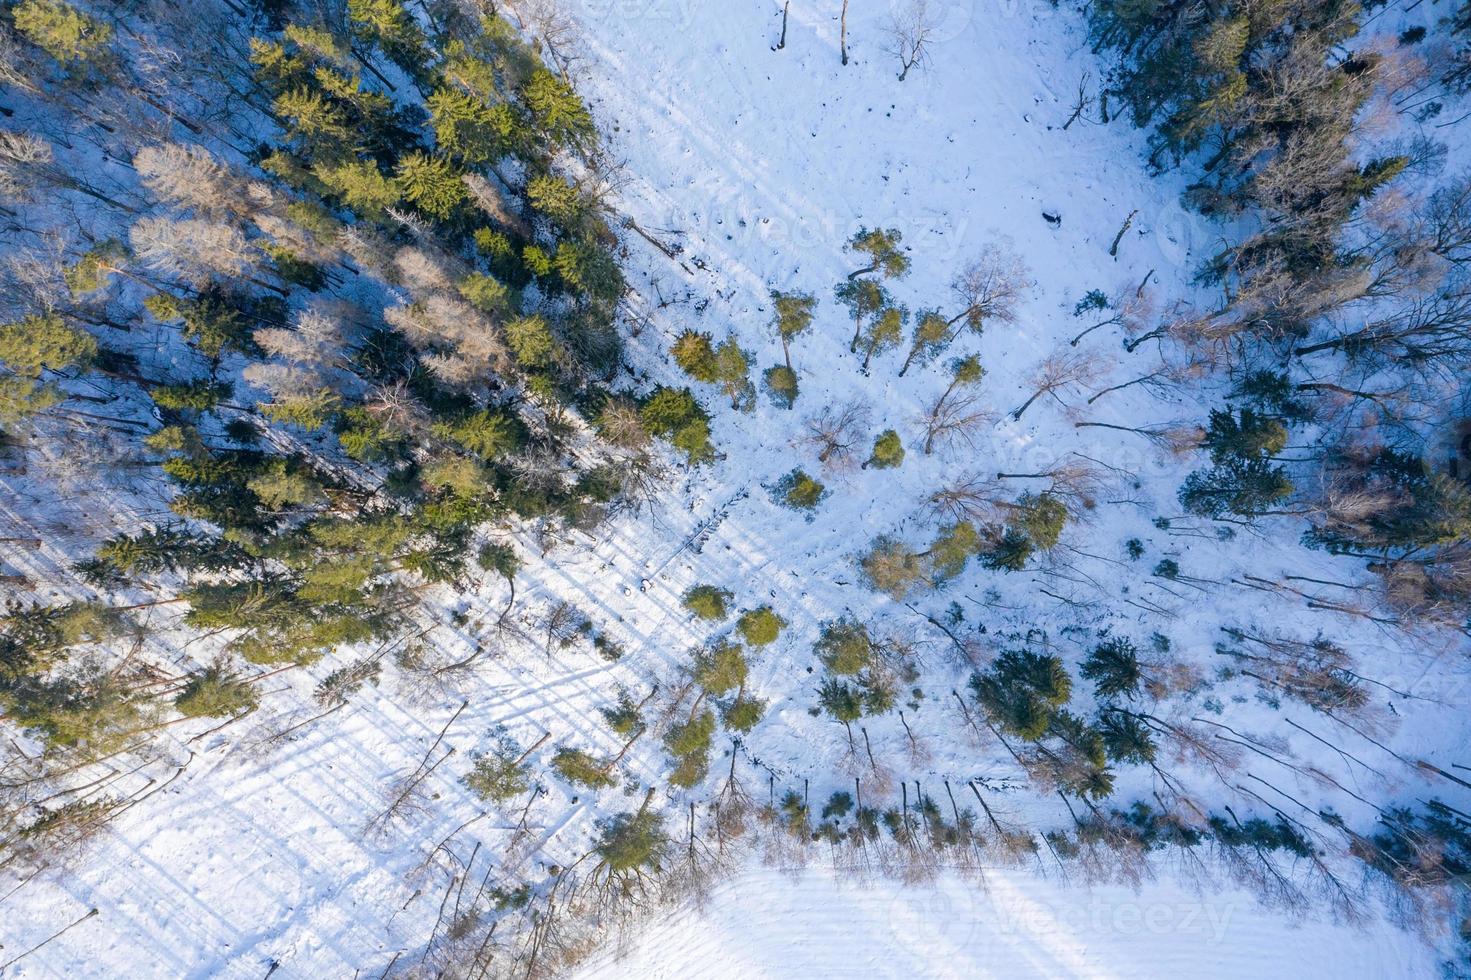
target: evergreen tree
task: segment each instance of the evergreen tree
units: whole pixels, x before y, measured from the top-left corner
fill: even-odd
[[[258,705],[259,699],[254,687],[247,681],[236,676],[219,665],[214,665],[191,676],[175,701],[175,705],[185,717],[209,717],[237,716],[254,710]]]
[[[865,279],[848,280],[836,288],[835,294],[837,301],[848,308],[855,325],[854,333],[850,343],[850,353],[856,352],[863,335],[865,326],[869,319],[892,306],[887,290],[880,284],[873,280]]]
[[[700,619],[711,620],[720,620],[726,617],[728,604],[733,594],[727,590],[711,585],[695,585],[685,592],[681,600],[684,607]]]
[[[774,305],[773,325],[782,344],[785,366],[795,377],[790,356],[790,342],[808,331],[812,323],[817,300],[811,293],[773,291],[770,295]]]
[[[751,647],[763,647],[775,642],[784,628],[789,624],[767,604],[744,612],[737,620],[736,628],[745,642]]]
[[[746,683],[748,675],[748,666],[743,650],[738,644],[723,642],[710,649],[698,651],[694,659],[693,676],[696,683],[706,692],[713,695],[721,695],[742,689]]]
[[[876,271],[884,278],[903,278],[909,272],[910,260],[900,249],[903,234],[895,229],[873,229],[861,228],[847,243],[848,249],[867,256],[871,260],[869,264],[849,274],[849,281]]]
[[[799,386],[796,372],[785,365],[776,365],[763,372],[763,385],[774,403],[786,409],[791,409],[799,394]]]
[[[496,733],[495,743],[489,751],[476,754],[471,770],[460,781],[481,799],[497,804],[503,804],[530,791],[529,767],[523,760],[523,754],[519,746],[504,731]]]
[[[970,686],[977,701],[993,721],[1004,730],[1028,741],[1038,741],[1045,737],[1057,716],[1059,709],[1070,699],[1072,680],[1058,657],[1021,650],[1008,650],[1003,652],[986,672],[971,675]]]
[[[1096,695],[1101,699],[1111,699],[1121,695],[1132,700],[1137,694],[1141,678],[1141,670],[1134,644],[1127,637],[1112,637],[1094,648],[1080,668],[1080,673],[1083,678],[1094,681]]]
[[[460,175],[449,161],[443,158],[416,151],[403,157],[399,163],[395,187],[401,197],[430,217],[443,221],[453,216],[467,200],[468,194]]]
[[[874,664],[877,654],[866,627],[848,618],[844,618],[824,625],[818,640],[813,645],[814,652],[827,670],[835,674],[847,676],[856,675]]]
[[[580,147],[585,146],[594,136],[593,120],[586,107],[569,85],[556,75],[544,68],[537,68],[526,84],[523,95],[527,106],[531,111],[533,124],[554,142]]]
[[[688,375],[696,381],[712,383],[718,379],[718,370],[713,339],[709,333],[686,329],[676,339],[671,349],[675,362]]]
[[[640,418],[645,429],[653,435],[668,439],[674,447],[684,452],[688,461],[694,465],[714,459],[715,451],[710,442],[709,418],[688,389],[675,389],[660,387],[651,394],[640,409]]]
[[[63,0],[21,0],[10,12],[16,28],[26,39],[40,47],[61,64],[68,66],[96,60],[107,50],[112,34],[110,26],[84,13]]]
[[[773,488],[773,493],[777,501],[788,508],[809,512],[814,511],[827,495],[827,491],[823,484],[808,475],[799,468],[792,471],[778,481]]]
[[[399,0],[347,0],[347,11],[354,35],[362,41],[375,45],[391,60],[413,79],[421,81],[427,78],[430,53],[426,37],[412,16]]]
[[[924,363],[936,356],[947,347],[951,337],[950,325],[937,310],[925,310],[916,314],[910,347],[899,373],[902,378],[914,362]]]
[[[714,356],[715,379],[731,400],[732,408],[744,411],[750,411],[754,405],[754,388],[749,379],[750,355],[741,349],[733,336],[727,338],[715,349]]]
[[[899,344],[903,336],[903,329],[908,317],[908,310],[903,305],[886,307],[873,318],[859,340],[859,345],[865,354],[860,370],[867,375],[873,355],[893,349]]]
[[[922,558],[900,539],[883,534],[874,540],[859,562],[862,573],[869,587],[888,595],[896,601],[903,601],[920,583],[925,581],[925,570]]]
[[[887,429],[876,438],[871,455],[863,464],[863,468],[873,467],[879,469],[897,468],[902,465],[905,455],[905,450],[898,434],[894,429]]]

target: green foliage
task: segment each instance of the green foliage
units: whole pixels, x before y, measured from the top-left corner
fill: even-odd
[[[682,605],[700,619],[711,620],[719,620],[726,618],[728,605],[732,595],[730,591],[711,585],[695,585],[685,592],[682,598]]]
[[[494,572],[509,581],[514,579],[521,566],[521,562],[512,545],[503,543],[489,542],[482,546],[478,552],[476,560],[479,567],[486,571]]]
[[[784,345],[806,332],[811,327],[817,302],[816,297],[809,293],[774,291],[770,293],[774,306],[773,325]]]
[[[527,83],[523,94],[526,104],[531,112],[534,125],[555,142],[579,146],[585,145],[594,134],[592,117],[581,100],[566,82],[545,68],[537,68]]]
[[[886,278],[901,278],[908,274],[910,266],[909,258],[901,251],[902,233],[896,229],[876,229],[870,230],[865,227],[860,229],[847,243],[847,248],[871,259],[869,265],[855,272],[854,276],[875,272]]]
[[[426,38],[413,17],[399,0],[347,0],[347,11],[354,35],[361,40],[377,45],[390,59],[412,77],[418,79],[425,77],[430,56]]]
[[[524,443],[527,433],[524,423],[511,411],[498,409],[484,409],[451,422],[440,422],[433,426],[434,435],[453,443],[487,461],[493,461],[516,453]]]
[[[725,642],[707,650],[700,650],[694,656],[693,677],[696,683],[709,694],[720,695],[743,688],[748,677],[748,668],[743,649],[737,644]]]
[[[878,654],[865,626],[845,618],[824,625],[818,640],[814,644],[814,652],[827,670],[835,674],[849,676],[857,674],[873,665]]]
[[[511,107],[505,103],[489,104],[476,95],[451,86],[444,86],[435,90],[426,101],[437,146],[443,152],[467,164],[480,165],[498,160],[517,147],[520,123]]]
[[[16,29],[30,41],[43,49],[52,57],[64,65],[91,61],[106,51],[112,32],[110,26],[89,16],[63,0],[22,0],[10,10]]]
[[[213,410],[223,399],[230,397],[233,388],[229,383],[207,379],[199,379],[186,383],[170,385],[160,385],[149,390],[149,395],[156,404],[165,410],[205,412]]]
[[[19,375],[36,379],[45,370],[59,371],[74,366],[86,366],[95,358],[98,350],[96,341],[90,334],[68,327],[57,314],[30,315],[19,321],[0,325],[0,362]]]
[[[677,365],[694,380],[707,383],[714,382],[718,376],[713,339],[709,333],[686,329],[676,339],[671,349],[671,353]]]
[[[511,319],[505,326],[507,342],[520,365],[526,369],[537,369],[551,366],[558,359],[560,348],[548,322],[539,315]]]
[[[308,467],[285,459],[274,459],[246,482],[246,486],[259,498],[265,506],[273,510],[304,507],[323,501],[322,486]]]
[[[640,417],[645,428],[653,435],[668,439],[675,448],[684,452],[688,461],[694,465],[714,459],[715,452],[709,437],[709,417],[688,389],[676,389],[661,387],[655,390],[641,406]]]
[[[212,284],[193,298],[178,297],[167,293],[156,293],[146,299],[143,305],[153,317],[161,322],[180,322],[184,337],[194,343],[207,357],[217,358],[226,350],[250,354],[258,351],[250,335],[257,324],[279,322],[286,320],[285,306],[279,300],[257,298],[241,293],[230,292]]]
[[[887,535],[881,535],[873,541],[869,549],[859,561],[860,569],[869,587],[885,593],[896,601],[902,601],[926,578],[923,558],[900,539]]]
[[[1025,493],[1018,500],[1011,525],[1024,533],[1037,550],[1049,550],[1057,545],[1068,518],[1068,513],[1064,502],[1058,497],[1049,493],[1036,494]]]
[[[926,554],[928,579],[937,584],[941,584],[960,575],[972,554],[976,552],[980,543],[980,535],[975,525],[965,521],[958,521],[944,527]]]
[[[579,188],[559,176],[547,173],[535,176],[528,181],[526,191],[528,200],[534,210],[565,228],[575,228],[587,213],[588,203],[583,197]]]
[[[1072,680],[1058,657],[1021,650],[1008,650],[999,655],[988,671],[971,675],[970,686],[975,698],[991,720],[1005,731],[1027,741],[1038,741],[1047,734],[1062,706],[1070,699]]]
[[[317,165],[313,172],[331,192],[337,195],[348,208],[365,217],[378,218],[389,208],[397,204],[401,196],[400,186],[382,173],[373,161],[346,160],[338,163]]]
[[[767,604],[753,609],[743,612],[736,622],[736,629],[747,644],[753,647],[767,646],[777,640],[782,630],[789,624]]]
[[[663,818],[659,813],[645,809],[634,813],[622,813],[604,822],[595,850],[611,872],[620,875],[634,874],[646,869],[658,871],[669,848],[669,841],[664,829]]]
[[[897,468],[902,465],[905,457],[905,450],[898,433],[891,428],[881,433],[875,440],[872,452],[868,460],[864,463],[865,468],[871,466],[877,469]]]
[[[813,511],[827,495],[825,486],[798,468],[781,478],[773,488],[775,499],[782,505],[792,509],[803,511]]]
[[[797,374],[794,370],[784,365],[777,365],[763,371],[763,386],[771,398],[773,403],[781,407],[790,409],[799,396],[799,386]]]
[[[442,221],[450,219],[468,199],[468,193],[459,173],[451,162],[444,158],[416,151],[406,155],[400,160],[395,181],[395,188],[401,197],[429,217]]]
[[[105,287],[113,274],[131,254],[126,245],[118,239],[107,239],[84,252],[80,258],[65,270],[62,277],[73,297],[80,299]]]
[[[1080,673],[1083,678],[1094,681],[1096,695],[1101,699],[1111,699],[1122,695],[1131,699],[1136,696],[1141,679],[1141,670],[1135,646],[1127,637],[1111,637],[1093,649],[1080,668]]]
[[[764,714],[766,704],[763,700],[742,694],[724,706],[722,712],[722,721],[726,728],[735,732],[746,733],[752,730],[760,721]]]
[[[258,706],[259,700],[256,690],[248,681],[237,676],[220,666],[214,665],[192,675],[173,703],[185,717],[219,717],[240,715],[253,710]]]
[[[1103,740],[1108,757],[1118,762],[1133,764],[1145,764],[1153,761],[1157,753],[1157,748],[1152,730],[1138,716],[1122,710],[1106,710],[1100,713],[1097,724],[1098,730]]]
[[[560,746],[551,761],[552,768],[566,781],[596,790],[613,786],[618,780],[606,770],[606,765],[584,751]]]
[[[278,396],[270,402],[260,404],[259,409],[265,416],[279,423],[294,425],[308,431],[315,431],[322,428],[331,420],[341,404],[341,396],[334,390],[324,387],[315,391],[299,394]]]
[[[471,769],[460,781],[479,798],[500,805],[530,790],[529,767],[521,760],[522,750],[504,731],[495,733],[494,744],[488,751],[476,754]]]

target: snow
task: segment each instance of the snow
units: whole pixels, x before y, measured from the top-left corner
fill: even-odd
[[[673,677],[710,632],[680,609],[679,595],[695,582],[731,588],[739,608],[769,602],[792,624],[778,644],[752,656],[752,689],[770,708],[738,759],[749,789],[811,782],[814,802],[853,780],[841,726],[809,714],[818,681],[809,647],[820,623],[847,612],[915,634],[924,652],[920,705],[906,711],[925,751],[913,759],[896,716],[866,721],[874,752],[898,779],[988,779],[1013,816],[1045,828],[1067,825],[1060,802],[1032,794],[1000,746],[972,742],[950,696],[970,671],[920,616],[862,588],[851,559],[876,533],[899,533],[918,546],[935,530],[918,512],[924,494],[959,473],[1034,472],[1075,452],[1136,475],[1113,486],[1091,521],[1070,531],[1064,576],[970,571],[915,609],[938,617],[953,600],[989,636],[1039,626],[1074,668],[1097,629],[1109,627],[1141,642],[1162,631],[1203,680],[1168,708],[1262,735],[1366,798],[1406,800],[1453,792],[1298,704],[1269,705],[1246,678],[1215,679],[1222,624],[1338,636],[1385,685],[1442,700],[1379,708],[1375,735],[1402,755],[1448,765],[1459,748],[1468,667],[1450,640],[1386,634],[1365,621],[1307,611],[1302,600],[1229,583],[1246,572],[1348,581],[1361,573],[1354,563],[1301,549],[1291,524],[1224,539],[1170,535],[1151,521],[1178,512],[1173,493],[1192,463],[1163,457],[1134,435],[1073,428],[1076,417],[1122,425],[1203,418],[1203,398],[1131,387],[1088,407],[1043,399],[1014,423],[1037,362],[1087,324],[1071,314],[1084,292],[1153,280],[1167,301],[1190,296],[1193,269],[1222,235],[1179,207],[1180,176],[1145,174],[1138,131],[1081,122],[1062,132],[1080,76],[1099,74],[1076,14],[1038,3],[950,3],[932,66],[901,83],[881,44],[886,4],[852,5],[849,67],[838,65],[836,4],[793,3],[785,50],[774,52],[781,5],[680,0],[578,0],[575,73],[625,174],[615,205],[648,233],[683,249],[676,262],[627,235],[642,330],[629,347],[640,382],[685,383],[664,354],[684,327],[736,333],[762,369],[780,361],[766,294],[771,288],[812,290],[822,301],[815,331],[792,346],[803,392],[793,412],[762,404],[743,416],[705,389],[723,462],[670,480],[666,502],[538,557],[528,538],[516,609],[524,617],[558,597],[574,603],[630,651],[612,666],[583,646],[544,653],[535,642],[481,659],[473,674],[436,689],[391,670],[343,709],[269,745],[268,734],[312,717],[314,680],[354,658],[347,650],[304,673],[283,673],[262,714],[191,744],[180,730],[158,769],[168,788],[126,813],[64,873],[45,873],[0,903],[0,963],[97,907],[101,913],[14,967],[12,977],[263,977],[377,977],[400,951],[413,960],[433,927],[446,878],[439,843],[452,835],[458,860],[501,861],[507,879],[543,880],[546,866],[584,854],[599,817],[634,807],[668,765],[656,738],[644,739],[626,759],[623,786],[595,797],[544,774],[529,855],[503,859],[520,807],[489,813],[455,781],[492,728],[503,724],[524,746],[554,734],[533,760],[539,773],[559,743],[611,755],[621,743],[598,716],[622,684],[638,696]],[[704,917],[684,909],[631,938],[629,957],[592,964],[586,977],[823,976],[1431,976],[1432,945],[1389,925],[1334,927],[1318,909],[1301,926],[1221,883],[1197,897],[1164,873],[1141,889],[1063,884],[1027,870],[989,870],[984,888],[953,878],[931,887],[835,884],[820,863],[797,879],[754,867],[718,888]],[[857,264],[841,245],[861,225],[901,228],[915,271],[892,289],[911,308],[947,304],[947,281],[982,244],[1004,238],[1028,261],[1038,284],[1017,325],[958,342],[952,353],[979,351],[989,374],[982,391],[998,422],[975,443],[921,454],[914,419],[944,385],[940,364],[895,378],[903,351],[880,357],[866,379],[846,347],[851,327],[830,291]],[[910,454],[902,470],[816,469],[812,451],[794,446],[808,413],[858,396],[871,404],[871,431],[899,428]],[[469,705],[444,738],[457,755],[426,783],[434,798],[384,835],[365,829],[394,779],[412,770],[464,698]],[[427,641],[445,656],[466,656],[506,602],[502,582],[443,599]],[[833,491],[813,520],[775,506],[763,488],[799,464]],[[1368,827],[1370,808],[1263,759],[1244,768]],[[1126,355],[1112,327],[1084,342],[1121,383],[1153,368],[1150,348]],[[1200,772],[1180,772],[1206,802],[1261,813],[1260,805]],[[1164,556],[1217,587],[1169,589],[1148,571]],[[1382,780],[1285,724],[1291,719],[1390,774]],[[1149,796],[1149,773],[1120,774],[1118,801]],[[729,763],[717,757],[697,800],[708,799]],[[1114,260],[1107,250],[1127,214],[1139,210]],[[1145,559],[1125,562],[1123,541],[1144,541]],[[659,804],[678,811],[688,798],[660,793]],[[1089,606],[1073,607],[1040,594],[1040,587]]]
[[[1081,888],[1015,872],[991,872],[983,883],[951,878],[918,889],[883,881],[861,885],[839,881],[824,871],[797,876],[755,870],[715,890],[704,910],[682,909],[637,934],[619,954],[607,954],[576,975],[582,980],[824,977],[923,978],[927,980],[1123,980],[1127,978],[1232,977],[1351,977],[1360,979],[1432,976],[1436,970],[1426,948],[1383,924],[1360,930],[1317,922],[1295,927],[1245,894],[1228,890],[1201,895],[1164,883],[1150,883],[1137,893],[1121,887]]]

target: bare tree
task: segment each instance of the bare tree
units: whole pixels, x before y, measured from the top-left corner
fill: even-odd
[[[825,464],[840,463],[852,457],[855,448],[866,445],[869,423],[869,412],[867,406],[856,400],[837,406],[828,406],[805,420],[804,426],[807,434],[799,441],[817,451],[819,461]]]
[[[1049,395],[1063,404],[1057,392],[1086,385],[1093,380],[1102,372],[1104,365],[1090,353],[1073,351],[1060,351],[1048,356],[1038,368],[1033,377],[1034,391],[1024,404],[1012,413],[1013,420],[1020,420],[1024,412],[1041,396]]]
[[[926,455],[930,455],[937,443],[946,443],[959,439],[973,446],[977,432],[996,421],[996,413],[982,406],[982,397],[978,392],[966,391],[956,395],[939,399],[924,420],[926,435],[924,450]]]
[[[971,331],[980,334],[987,322],[1012,323],[1017,319],[1017,307],[1026,292],[1033,284],[1029,271],[1020,256],[997,244],[987,244],[952,280],[951,291],[961,307],[961,311],[949,319],[948,324],[953,327],[963,320]]]
[[[888,50],[899,58],[902,70],[898,77],[901,82],[905,80],[911,69],[916,66],[923,67],[928,63],[928,45],[933,37],[937,22],[928,0],[906,0],[894,7],[888,29],[889,41]]]

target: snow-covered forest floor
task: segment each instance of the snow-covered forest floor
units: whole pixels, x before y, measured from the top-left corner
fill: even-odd
[[[519,641],[491,631],[509,597],[504,579],[486,573],[468,593],[436,588],[411,640],[457,660],[484,644],[495,654],[436,684],[386,664],[381,680],[323,718],[310,697],[319,679],[365,652],[346,650],[266,681],[262,710],[214,731],[178,729],[144,771],[160,789],[123,813],[72,862],[21,882],[0,876],[0,963],[95,909],[100,912],[6,972],[17,977],[374,977],[419,958],[444,917],[447,881],[538,881],[590,850],[601,818],[638,808],[648,787],[681,847],[690,805],[710,802],[734,772],[758,805],[793,790],[820,804],[858,779],[879,807],[933,795],[976,782],[1003,819],[1042,830],[1073,825],[1066,800],[1034,790],[1005,748],[957,703],[971,674],[1011,636],[1035,632],[1074,671],[1102,635],[1124,635],[1173,667],[1158,716],[1223,739],[1224,775],[1193,759],[1160,760],[1181,791],[1209,810],[1267,817],[1330,809],[1358,828],[1373,826],[1376,805],[1471,794],[1415,764],[1462,764],[1470,672],[1463,635],[1409,631],[1321,605],[1354,605],[1364,563],[1304,548],[1292,517],[1229,525],[1183,515],[1175,493],[1199,460],[1109,427],[1199,424],[1220,391],[1138,384],[1089,399],[1158,368],[1154,345],[1126,351],[1116,323],[1067,342],[1109,314],[1074,310],[1088,292],[1147,297],[1154,311],[1204,297],[1193,282],[1199,263],[1219,249],[1224,229],[1180,207],[1183,176],[1146,172],[1144,135],[1122,122],[1068,121],[1079,84],[1102,71],[1076,10],[1022,2],[948,2],[926,66],[897,81],[897,60],[883,49],[887,3],[854,3],[847,25],[850,65],[839,64],[837,4],[793,3],[782,51],[780,4],[758,0],[574,0],[559,47],[620,169],[608,203],[633,224],[620,230],[631,289],[630,383],[687,385],[668,350],[685,328],[735,335],[759,371],[782,362],[769,291],[808,290],[819,298],[813,330],[790,345],[802,392],[791,410],[760,396],[752,413],[736,412],[714,386],[693,386],[711,411],[718,461],[693,469],[674,464],[657,500],[588,534],[560,531],[547,548],[524,533],[512,615],[525,629]],[[1351,867],[1352,898],[1325,896],[1303,871],[1305,902],[1261,897],[1217,862],[1161,861],[1130,884],[1091,882],[1043,848],[1018,866],[906,885],[849,869],[835,883],[824,843],[799,856],[767,845],[744,855],[702,911],[654,912],[591,961],[586,977],[846,976],[1431,976],[1447,937],[1402,930]],[[678,686],[693,649],[731,631],[692,617],[680,599],[696,583],[729,589],[735,611],[768,604],[790,624],[776,643],[752,652],[747,692],[767,702],[765,717],[738,741],[720,734],[708,777],[689,791],[667,787],[668,753],[654,736],[636,742],[619,764],[620,786],[596,792],[563,782],[545,766],[558,745],[615,757],[624,743],[602,716],[624,690],[635,700]],[[1056,548],[1018,574],[971,566],[944,586],[898,603],[864,586],[856,560],[877,535],[895,535],[923,551],[943,522],[925,502],[937,488],[973,476],[1016,497],[1064,466],[1086,502]],[[945,358],[898,375],[905,349],[876,355],[866,375],[846,346],[853,326],[831,290],[864,262],[843,248],[858,228],[899,228],[913,271],[887,286],[910,309],[950,306],[949,281],[987,245],[1002,244],[1023,258],[1033,282],[1013,322],[962,335]],[[1349,727],[1230,669],[1223,629],[1337,642],[1371,681],[1371,705]],[[811,648],[821,625],[848,614],[913,651],[919,671],[902,686],[897,710],[845,727],[815,710],[823,670]],[[538,794],[491,809],[458,781],[497,728],[534,753]],[[984,425],[925,454],[923,416],[948,384],[946,357],[979,354]],[[81,485],[73,498],[38,507],[38,485],[7,475],[3,515],[32,528],[40,513],[60,529],[98,512],[133,527],[132,498]],[[805,434],[818,411],[863,405],[858,453],[821,467]],[[565,601],[625,650],[609,663],[582,637],[556,644],[543,632],[546,610]],[[771,488],[797,466],[823,481],[829,494],[811,516],[779,505]],[[1039,366],[1060,349],[1086,363],[1088,378],[1030,403]],[[378,822],[400,782],[437,748],[456,750],[407,807]],[[1111,800],[1121,805],[1165,791],[1148,766],[1121,767]],[[908,454],[897,470],[860,467],[878,432],[898,430]],[[11,560],[35,577],[81,554],[50,546]],[[165,634],[182,658],[195,639],[178,624]],[[1346,904],[1365,920],[1342,924]]]

